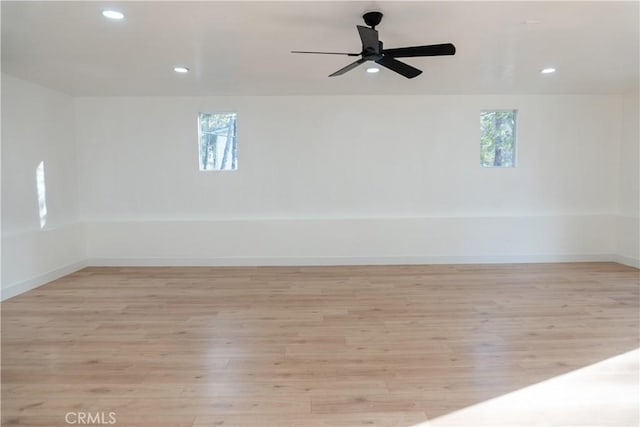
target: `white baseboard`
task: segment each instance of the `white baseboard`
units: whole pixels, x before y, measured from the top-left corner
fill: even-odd
[[[493,256],[399,256],[377,257],[255,257],[243,258],[239,257],[198,259],[194,258],[93,258],[87,260],[87,266],[120,266],[125,267],[150,266],[324,266],[347,265],[408,265],[431,264],[498,264],[521,263],[550,263],[573,262],[609,262],[614,261],[614,256],[610,254],[582,254],[578,255],[515,255]]]
[[[618,263],[640,269],[640,259],[637,259],[625,256],[619,255],[614,255],[614,259],[613,260]]]
[[[83,260],[72,264],[56,269],[21,282],[15,283],[1,289],[0,290],[0,300],[3,301],[43,285],[57,279],[77,271],[87,266],[87,260]]]

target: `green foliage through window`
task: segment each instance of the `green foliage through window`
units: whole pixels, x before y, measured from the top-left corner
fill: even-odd
[[[199,122],[199,163],[201,171],[220,170],[237,170],[237,138],[236,113],[221,113],[213,114],[199,113],[198,124]]]
[[[480,148],[480,159],[482,167],[515,167],[515,150],[516,110],[497,110],[495,111],[481,111],[480,118],[481,133]]]

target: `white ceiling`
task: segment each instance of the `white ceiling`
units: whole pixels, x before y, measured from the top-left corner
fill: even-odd
[[[132,95],[226,95],[353,94],[586,93],[621,93],[637,89],[639,76],[639,2],[620,2],[515,2],[396,2],[311,2],[307,1],[255,2],[16,2],[2,1],[2,71],[77,96]],[[363,66],[341,77],[326,77],[354,59],[342,56],[290,54],[290,50],[360,51],[360,43],[355,26],[362,23],[361,14],[370,10],[381,10],[385,15],[378,29],[386,48],[449,42],[455,43],[458,52],[454,57],[408,58],[404,61],[425,71],[412,81],[384,69],[376,75],[367,74]],[[100,15],[104,8],[120,9],[127,16],[123,22],[108,21]],[[184,76],[173,72],[174,65],[185,65],[193,71]],[[547,66],[557,67],[557,74],[542,76],[538,71]]]

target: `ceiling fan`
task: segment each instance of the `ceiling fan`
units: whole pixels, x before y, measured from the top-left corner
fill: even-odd
[[[388,49],[383,49],[383,43],[378,38],[378,31],[374,29],[380,22],[383,16],[382,12],[369,12],[362,15],[367,27],[359,25],[357,27],[362,43],[362,51],[358,53],[328,52],[302,51],[292,51],[292,53],[321,54],[343,55],[356,57],[360,55],[360,59],[333,73],[329,77],[339,76],[351,70],[368,61],[372,61],[408,78],[418,77],[423,71],[397,60],[396,58],[454,55],[456,51],[455,46],[451,43]]]

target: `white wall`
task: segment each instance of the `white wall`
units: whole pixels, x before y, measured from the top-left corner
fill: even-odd
[[[619,215],[617,222],[618,253],[622,262],[640,267],[640,203],[639,199],[640,193],[640,174],[639,170],[640,158],[640,110],[639,106],[640,100],[637,93],[622,97],[622,126],[619,167]]]
[[[617,196],[621,105],[619,96],[523,96],[333,97],[210,97],[76,98],[81,215],[85,225],[88,258],[96,264],[208,263],[213,264],[299,264],[303,263],[521,261],[605,259],[616,251]],[[235,172],[199,172],[197,160],[197,112],[238,111],[239,170]],[[494,108],[518,108],[518,167],[513,169],[484,169],[479,166],[479,110]],[[390,158],[383,148],[390,140],[398,153]]]
[[[7,75],[2,74],[2,288],[2,298],[6,298],[61,275],[75,268],[84,258],[84,240],[79,219],[75,138],[74,109],[73,98]],[[46,184],[47,218],[45,226],[41,229],[36,184],[36,168],[40,162],[44,162]]]
[[[2,298],[11,296],[84,265],[86,258],[90,264],[305,264],[597,260],[614,259],[638,265],[638,97],[634,96],[442,96],[416,97],[225,97],[73,98],[9,76],[2,75]],[[198,172],[196,115],[198,111],[237,111],[239,115],[239,170],[235,172]],[[492,108],[518,108],[518,167],[514,169],[484,169],[479,167],[478,110]],[[48,214],[46,226],[40,229],[35,174],[39,161],[45,162]],[[384,148],[391,142],[398,155],[389,157]]]

